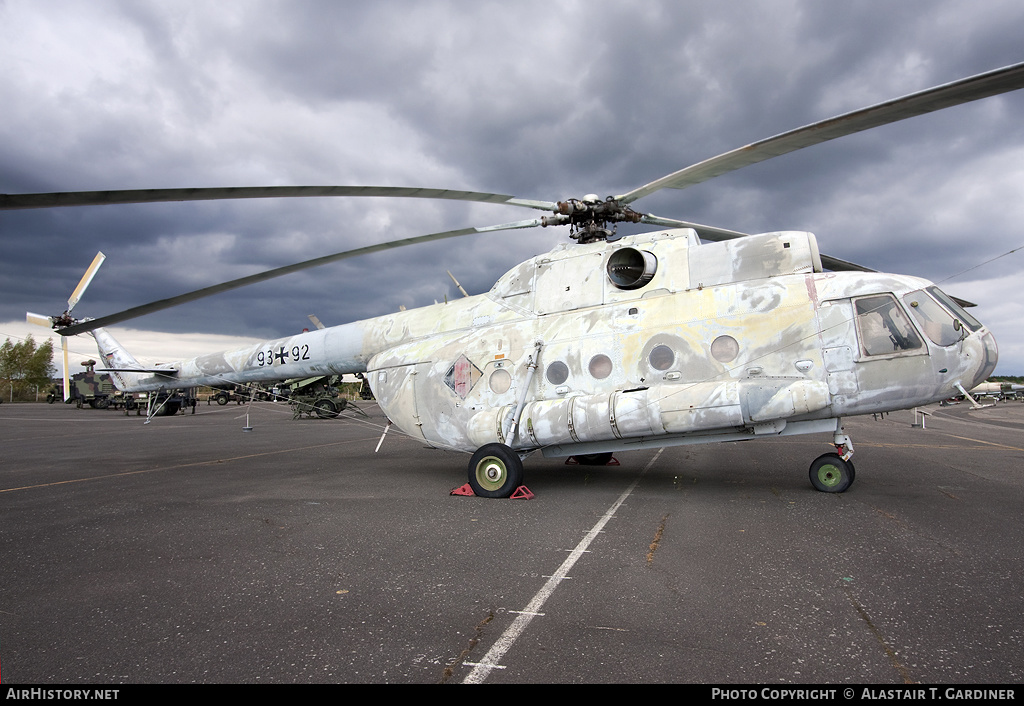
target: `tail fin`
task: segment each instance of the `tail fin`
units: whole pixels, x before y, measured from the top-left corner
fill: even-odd
[[[142,366],[131,353],[130,353],[103,328],[98,328],[88,333],[94,337],[105,366],[104,370],[110,373],[118,390],[127,391],[140,388],[143,379],[152,384],[154,373],[161,373],[164,377],[175,375],[177,371],[172,369],[153,369]]]

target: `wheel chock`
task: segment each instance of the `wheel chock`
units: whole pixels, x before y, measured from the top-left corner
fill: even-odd
[[[569,456],[566,460],[564,465],[582,465],[578,459],[574,456]],[[609,466],[619,466],[620,462],[613,456],[607,463],[602,465]]]
[[[526,487],[521,485],[510,495],[509,499],[532,499],[536,496]],[[450,495],[457,496],[469,496],[476,497],[469,482],[460,487],[450,491]]]

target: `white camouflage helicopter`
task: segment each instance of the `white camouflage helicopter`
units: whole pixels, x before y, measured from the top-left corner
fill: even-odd
[[[751,235],[633,211],[630,204],[663,188],[681,189],[763,160],[877,126],[1024,87],[1023,62],[789,131],[696,164],[618,196],[547,202],[488,193],[393,187],[331,186],[173,189],[1,195],[0,209],[218,199],[350,196],[385,196],[498,203],[549,212],[543,217],[499,225],[442,232],[346,251],[228,282],[95,319],[75,320],[70,313],[98,266],[99,255],[61,316],[28,316],[66,336],[90,331],[121,390],[159,392],[201,385],[241,384],[321,375],[363,373],[387,418],[411,436],[433,446],[470,452],[469,483],[477,496],[509,497],[522,485],[524,457],[539,450],[546,457],[575,457],[584,463],[606,463],[614,451],[814,433],[831,434],[837,451],[816,458],[808,473],[816,490],[843,493],[854,480],[853,445],[843,428],[843,416],[905,409],[935,402],[977,386],[995,369],[998,348],[991,332],[930,281],[880,272],[821,254],[813,233],[776,232]],[[382,250],[466,234],[568,224],[572,241],[512,268],[485,294],[276,339],[241,349],[145,369],[101,327],[295,271]],[[615,223],[645,223],[666,229],[618,238]]]

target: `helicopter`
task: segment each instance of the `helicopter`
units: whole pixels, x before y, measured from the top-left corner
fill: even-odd
[[[630,204],[663,188],[682,189],[749,165],[853,133],[1024,87],[1024,62],[946,84],[792,130],[697,163],[618,196],[586,196],[550,202],[482,192],[379,186],[293,186],[134,190],[0,195],[0,209],[223,199],[299,197],[399,197],[503,204],[547,212],[545,216],[503,224],[446,231],[354,249],[259,273],[94,319],[75,319],[70,313],[103,258],[98,255],[61,316],[27,315],[30,322],[51,326],[63,337],[89,332],[119,389],[160,393],[201,385],[241,384],[322,375],[363,374],[388,421],[427,445],[469,453],[468,484],[477,496],[504,498],[523,490],[524,459],[537,451],[546,457],[573,457],[585,464],[604,464],[618,451],[807,434],[831,434],[835,451],[816,457],[807,472],[815,490],[842,493],[854,483],[853,443],[843,427],[843,417],[905,409],[936,402],[979,385],[995,368],[998,352],[994,335],[958,301],[925,279],[881,272],[820,253],[815,235],[801,230],[750,234],[635,211]],[[103,328],[152,312],[300,270],[387,249],[475,233],[568,225],[570,240],[511,269],[486,293],[266,341],[243,348],[146,368]],[[618,223],[646,224],[662,228],[649,233],[618,235]]]

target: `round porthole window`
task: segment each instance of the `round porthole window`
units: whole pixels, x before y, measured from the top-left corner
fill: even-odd
[[[613,367],[611,359],[606,355],[602,354],[598,354],[591,359],[589,365],[589,371],[592,377],[596,379],[605,379],[611,374]]]
[[[674,352],[669,346],[661,344],[654,347],[649,354],[649,361],[651,366],[655,369],[661,371],[668,370],[674,364]]]
[[[555,361],[548,366],[546,370],[546,377],[549,382],[554,385],[561,385],[567,380],[569,372],[567,365],[563,362],[559,361]]]
[[[492,372],[488,380],[491,391],[497,394],[502,394],[508,391],[511,385],[511,375],[507,370],[499,368]]]
[[[725,363],[731,362],[737,357],[739,350],[738,342],[732,337],[727,335],[723,335],[716,338],[711,345],[711,352],[713,357],[720,362]]]

